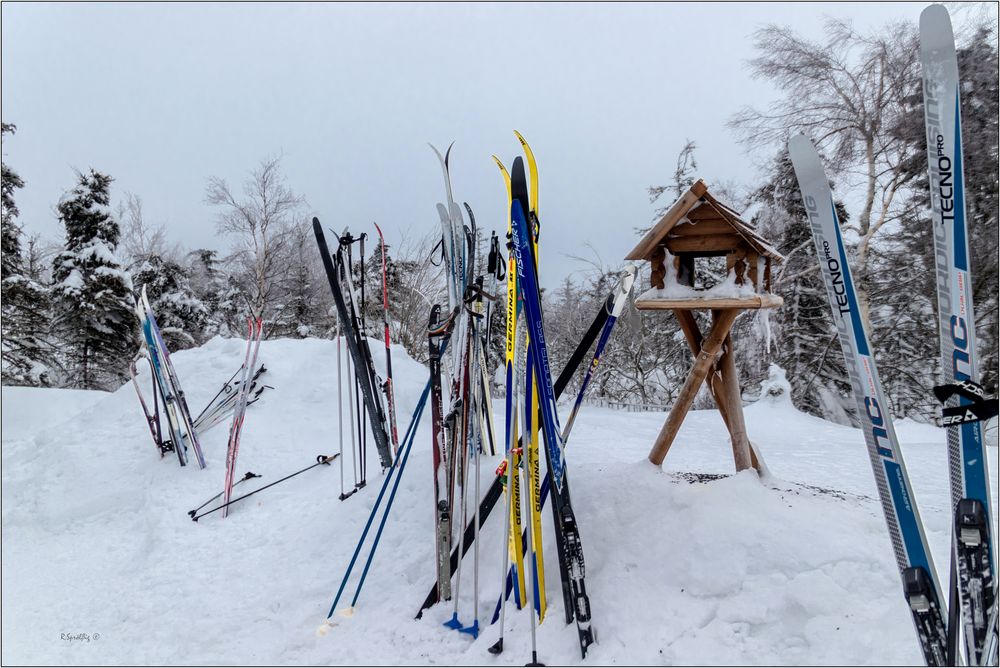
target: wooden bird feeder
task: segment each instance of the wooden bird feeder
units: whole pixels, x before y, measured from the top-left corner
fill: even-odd
[[[629,254],[626,260],[648,260],[651,265],[651,289],[635,300],[639,310],[670,310],[675,314],[695,358],[695,363],[649,454],[651,463],[661,465],[702,384],[711,372],[710,389],[731,437],[736,471],[752,467],[759,469],[759,463],[747,436],[730,331],[738,315],[745,309],[775,308],[784,303],[780,296],[770,294],[772,264],[782,262],[784,258],[732,209],[710,195],[704,181],[698,180],[667,211],[661,219]],[[713,257],[725,257],[727,277],[717,286],[695,285],[697,263]],[[692,311],[699,309],[712,311],[712,326],[707,336],[702,335]]]

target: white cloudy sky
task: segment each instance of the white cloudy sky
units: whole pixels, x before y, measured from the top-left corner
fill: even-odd
[[[505,191],[490,154],[510,162],[520,149],[511,131],[518,128],[532,144],[540,164],[543,280],[548,284],[581,267],[570,255],[590,255],[589,243],[607,264],[618,262],[637,240],[632,228],[649,223],[653,209],[645,188],[670,180],[676,155],[687,137],[698,143],[699,174],[709,182],[755,182],[755,167],[724,123],[742,104],[766,105],[775,93],[746,74],[754,29],[768,22],[788,24],[803,34],[820,39],[824,14],[852,18],[859,29],[875,29],[891,19],[916,21],[925,3],[865,3],[515,4],[3,4],[2,9],[2,120],[18,124],[18,133],[3,144],[4,158],[27,182],[17,196],[23,226],[54,240],[62,237],[53,205],[74,180],[73,170],[93,167],[115,176],[115,195],[130,191],[143,198],[147,220],[168,225],[171,235],[187,247],[224,247],[215,234],[214,211],[203,203],[206,179],[213,174],[237,183],[263,157],[279,153],[292,188],[307,197],[310,210],[331,226],[369,229],[378,220],[392,243],[405,234],[417,237],[439,225],[435,204],[445,196],[439,167],[426,142],[443,147],[453,140],[453,180],[457,197],[472,204],[481,228],[498,229],[505,225]]]

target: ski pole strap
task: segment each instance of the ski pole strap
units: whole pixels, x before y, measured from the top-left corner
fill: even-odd
[[[463,300],[466,304],[485,299],[492,301],[496,301],[498,296],[485,291],[483,284],[484,276],[478,276],[475,281],[466,287],[466,292]]]
[[[337,236],[340,247],[346,247],[358,242],[363,245],[363,241],[366,234],[363,233],[358,237],[353,236],[349,231],[345,231],[342,235],[338,235],[334,230],[330,230]]]
[[[495,277],[499,281],[503,281],[506,277],[506,263],[501,254],[499,242],[499,238],[494,231],[491,236],[491,243],[488,258],[488,271],[490,275]]]
[[[968,400],[972,401],[987,400],[989,397],[982,385],[968,380],[958,380],[954,382],[940,385],[934,387],[933,391],[939,402],[944,403],[949,399],[956,394]]]
[[[441,264],[445,259],[444,240],[443,236],[431,250],[430,255],[430,261],[433,266],[441,266]],[[435,262],[435,256],[439,256],[439,261]],[[440,253],[437,252],[440,248]]]

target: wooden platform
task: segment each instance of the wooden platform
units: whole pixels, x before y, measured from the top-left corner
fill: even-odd
[[[699,298],[677,299],[644,299],[636,300],[635,305],[637,309],[642,310],[705,309],[711,310],[728,309],[764,309],[780,307],[783,303],[782,297],[771,294],[764,294],[738,298]]]

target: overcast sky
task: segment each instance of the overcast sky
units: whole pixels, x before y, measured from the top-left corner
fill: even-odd
[[[435,203],[445,198],[441,171],[427,141],[444,148],[453,140],[452,173],[456,199],[470,202],[483,229],[505,229],[505,192],[491,153],[509,163],[521,150],[511,130],[521,130],[539,161],[542,281],[550,285],[583,266],[569,256],[598,254],[605,264],[616,264],[636,243],[635,227],[649,224],[653,210],[645,188],[670,181],[678,152],[688,137],[697,143],[698,174],[709,182],[755,183],[755,166],[724,123],[743,104],[766,105],[775,92],[746,74],[754,30],[768,22],[787,24],[806,36],[821,39],[823,14],[852,18],[860,30],[875,29],[890,20],[917,20],[924,3],[863,3],[519,4],[9,4],[2,4],[2,116],[19,128],[3,145],[4,159],[27,183],[16,195],[25,230],[62,240],[53,205],[74,182],[74,170],[92,167],[114,176],[114,200],[127,191],[142,197],[147,221],[167,224],[171,237],[189,248],[227,246],[215,234],[215,212],[203,202],[206,180],[215,174],[237,185],[262,158],[279,153],[290,184],[328,226],[375,233],[371,221],[379,221],[391,243],[439,228]]]

